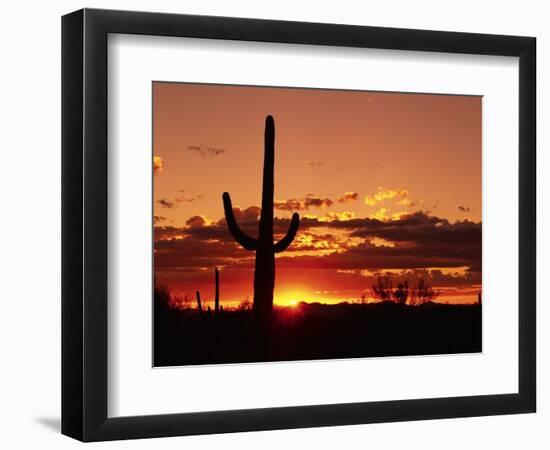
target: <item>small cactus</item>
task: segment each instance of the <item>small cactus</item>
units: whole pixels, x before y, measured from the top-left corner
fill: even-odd
[[[215,313],[217,316],[220,311],[219,292],[219,272],[218,268],[215,268]]]
[[[214,315],[217,316],[220,311],[220,302],[219,279],[219,272],[218,268],[215,268],[215,290],[214,311]],[[200,291],[196,291],[197,308],[200,316],[203,316],[203,312],[204,312],[200,294]],[[210,307],[208,306],[206,311],[209,316],[211,312]]]
[[[199,291],[196,291],[196,298],[198,311],[200,316],[202,316],[203,311],[202,306],[201,300],[200,293]]]

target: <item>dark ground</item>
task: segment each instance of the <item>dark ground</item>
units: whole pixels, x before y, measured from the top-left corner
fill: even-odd
[[[263,360],[276,361],[367,357],[481,352],[481,305],[453,305],[430,303],[414,307],[387,302],[366,304],[345,304],[330,305],[302,303],[294,308],[276,308],[269,355]],[[170,309],[158,306],[155,309],[154,338],[154,366],[163,366],[255,362],[252,311],[224,311],[215,316],[213,312],[204,312],[201,318],[197,310]]]

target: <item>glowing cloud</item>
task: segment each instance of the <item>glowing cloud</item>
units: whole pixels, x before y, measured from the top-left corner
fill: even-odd
[[[398,190],[392,189],[384,189],[379,187],[377,192],[374,195],[366,196],[364,202],[370,206],[374,206],[386,200],[390,199],[399,198],[402,200],[408,196],[408,191],[403,189]]]
[[[346,211],[342,211],[344,212],[328,212],[325,217],[321,218],[320,221],[331,221],[335,220],[344,221],[348,221],[354,219],[355,219],[356,216],[354,212]]]
[[[382,221],[388,220],[389,218],[387,214],[388,213],[388,209],[386,208],[382,208],[380,209],[370,216],[371,218]]]
[[[153,158],[153,165],[154,173],[156,174],[162,171],[163,169],[163,165],[164,165],[163,161],[161,157],[155,155]]]

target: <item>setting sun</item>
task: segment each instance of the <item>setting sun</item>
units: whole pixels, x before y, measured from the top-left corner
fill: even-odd
[[[281,292],[275,292],[274,299],[274,303],[279,306],[286,306],[295,307],[301,302],[305,302],[309,303],[317,301],[315,297],[305,290],[286,289]]]

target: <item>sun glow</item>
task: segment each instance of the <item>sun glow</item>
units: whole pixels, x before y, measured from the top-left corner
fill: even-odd
[[[311,294],[298,290],[286,290],[279,293],[275,293],[274,303],[279,306],[288,307],[294,307],[298,306],[300,302],[310,302],[314,301]]]

